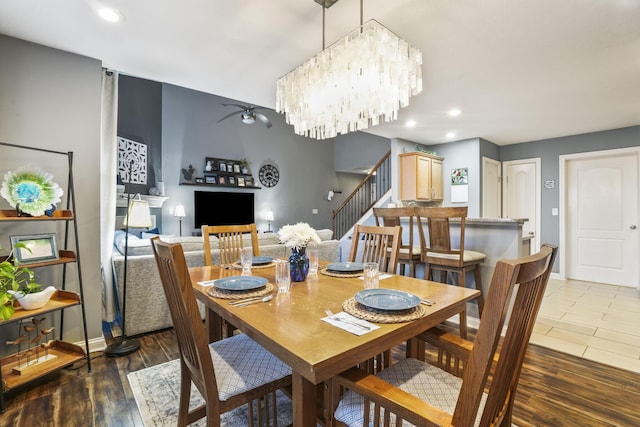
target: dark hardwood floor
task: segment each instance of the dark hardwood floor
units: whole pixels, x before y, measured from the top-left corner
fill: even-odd
[[[142,345],[138,352],[118,358],[107,358],[101,353],[92,354],[92,372],[88,373],[84,362],[50,375],[37,383],[12,391],[6,395],[6,412],[0,415],[0,426],[32,427],[39,426],[143,426],[126,377],[129,372],[178,358],[179,354],[172,329],[137,337]],[[521,427],[530,426],[640,426],[640,375],[560,353],[530,344],[517,395],[513,422]],[[393,354],[400,354],[403,349],[396,349]]]

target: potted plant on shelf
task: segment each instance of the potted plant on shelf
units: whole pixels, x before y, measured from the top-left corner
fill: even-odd
[[[24,309],[34,309],[43,306],[49,299],[55,290],[53,285],[42,291],[40,284],[36,283],[34,271],[22,265],[12,256],[14,251],[17,247],[29,250],[23,243],[17,243],[9,254],[0,264],[0,321],[9,319],[14,313],[13,301],[18,300]],[[37,298],[29,298],[30,295],[37,295]],[[26,304],[30,308],[25,307]]]
[[[249,163],[247,159],[245,158],[239,160],[243,175],[244,174],[249,174]]]

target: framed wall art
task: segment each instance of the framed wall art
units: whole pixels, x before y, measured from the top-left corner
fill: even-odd
[[[53,232],[46,234],[21,235],[10,237],[11,245],[13,249],[13,255],[17,261],[23,264],[27,264],[49,260],[55,260],[59,258],[56,242],[56,236]],[[18,244],[24,245],[24,247],[16,246]]]

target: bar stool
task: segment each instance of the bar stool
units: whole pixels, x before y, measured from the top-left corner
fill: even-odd
[[[475,288],[482,292],[482,283],[480,271],[480,265],[487,256],[483,253],[464,249],[465,226],[468,207],[441,207],[437,208],[415,207],[415,213],[418,221],[422,252],[422,260],[425,264],[425,280],[433,280],[433,272],[437,270],[440,274],[440,282],[448,283],[449,275],[456,275],[457,279],[451,281],[458,286],[466,287],[466,272],[473,271],[475,280]],[[451,219],[460,220],[460,237],[459,248],[452,248],[450,224]],[[466,339],[467,329],[467,322],[466,309],[460,315],[460,332],[462,337]],[[481,292],[477,299],[479,316],[481,315],[484,307],[484,300]],[[430,239],[425,239],[422,218],[426,219]]]
[[[405,267],[409,264],[409,273],[411,277],[416,277],[416,264],[422,263],[421,249],[421,245],[414,245],[413,237],[414,229],[414,207],[397,207],[395,208],[374,208],[373,211],[376,221],[376,225],[381,226],[402,226],[401,221],[406,219],[408,222],[408,243],[401,237],[398,261],[400,265],[400,274],[405,275]]]

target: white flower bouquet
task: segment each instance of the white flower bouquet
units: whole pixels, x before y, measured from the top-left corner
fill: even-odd
[[[279,241],[289,248],[294,248],[297,250],[307,247],[311,242],[320,243],[321,241],[316,231],[309,224],[301,222],[293,225],[284,225],[278,232]]]

